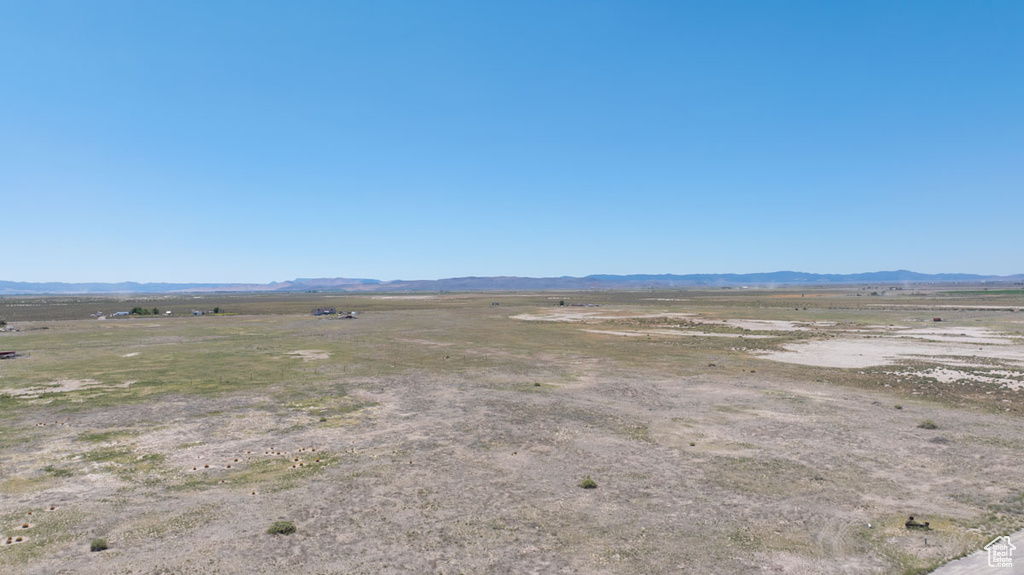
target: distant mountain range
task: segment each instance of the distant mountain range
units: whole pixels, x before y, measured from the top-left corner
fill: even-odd
[[[789,271],[745,274],[725,274],[593,275],[582,277],[558,277],[538,278],[506,276],[449,278],[436,280],[404,280],[384,281],[372,279],[328,278],[301,278],[290,281],[264,284],[166,283],[74,283],[52,282],[41,283],[0,281],[0,295],[154,293],[247,292],[292,292],[315,291],[361,292],[512,291],[618,289],[749,286],[753,287],[801,285],[939,283],[980,283],[984,282],[1015,283],[1024,282],[1024,274],[993,276],[954,273],[942,274],[926,274],[903,270],[849,274],[819,274]]]

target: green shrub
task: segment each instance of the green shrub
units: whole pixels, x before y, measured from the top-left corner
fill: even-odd
[[[98,552],[106,550],[109,548],[107,540],[102,538],[96,538],[91,541],[90,546],[90,552]]]
[[[938,425],[931,420],[927,419],[918,424],[919,428],[931,430],[938,428]]]
[[[276,521],[268,528],[267,533],[274,535],[289,535],[296,532],[296,528],[293,522],[289,521]]]
[[[903,408],[904,407],[900,404],[897,404],[893,407],[897,410],[902,410]]]
[[[587,489],[592,489],[597,488],[597,484],[589,475],[578,485],[582,488]]]

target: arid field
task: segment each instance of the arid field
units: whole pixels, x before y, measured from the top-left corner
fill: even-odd
[[[1024,290],[972,288],[857,286],[844,288],[675,290],[627,292],[349,295],[325,293],[242,295],[0,298],[1,350],[18,352],[0,366],[0,572],[32,574],[377,574],[922,573],[1024,526]],[[310,314],[321,306],[358,312],[354,320]],[[267,534],[275,521],[292,521],[294,534]],[[134,307],[158,308],[158,315],[111,316]],[[908,516],[929,522],[929,530],[905,528]],[[89,551],[98,538],[109,548]]]

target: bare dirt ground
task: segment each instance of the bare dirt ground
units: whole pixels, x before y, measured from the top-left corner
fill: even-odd
[[[603,302],[599,311],[552,308],[547,295],[489,304],[491,297],[428,300],[418,309],[379,310],[348,322],[278,315],[136,320],[27,322],[0,347],[31,350],[30,357],[0,364],[0,571],[15,573],[510,573],[920,573],[1024,525],[1024,430],[1019,393],[1021,335],[1013,312],[991,311],[982,324],[920,327],[921,317],[906,312],[832,308],[795,318],[754,305],[758,293],[736,300],[644,296]],[[296,534],[271,536],[265,530],[276,520],[294,521]],[[909,515],[931,522],[927,532],[903,527]],[[106,538],[109,550],[89,553],[92,538]],[[941,368],[975,376],[970,382],[934,370]],[[596,490],[578,487],[586,476],[597,482]]]
[[[321,350],[299,350],[288,353],[290,355],[295,356],[305,361],[324,360],[329,358],[329,354]]]

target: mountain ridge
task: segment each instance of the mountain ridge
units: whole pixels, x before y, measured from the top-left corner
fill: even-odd
[[[359,278],[298,278],[291,281],[263,283],[228,283],[118,282],[114,283],[22,282],[0,280],[0,295],[48,295],[71,294],[250,292],[338,291],[343,292],[504,291],[525,291],[745,286],[756,287],[795,285],[834,285],[872,283],[939,283],[1024,282],[1024,273],[1004,276],[955,273],[924,274],[907,270],[894,270],[848,274],[822,274],[792,271],[783,271],[741,274],[599,274],[577,277],[466,276],[431,280],[383,280]]]

